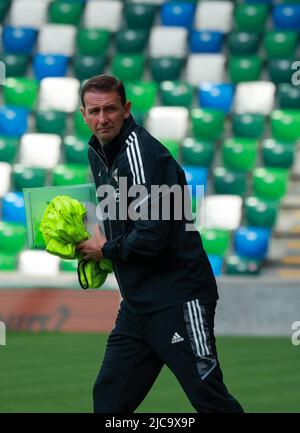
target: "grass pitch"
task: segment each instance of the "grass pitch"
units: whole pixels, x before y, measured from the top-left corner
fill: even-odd
[[[100,366],[105,347],[107,335],[99,334],[29,333],[16,333],[8,332],[6,346],[0,346],[0,412],[55,412],[92,412],[92,387]],[[300,346],[293,346],[289,338],[217,337],[217,346],[226,384],[232,394],[236,396],[244,408],[246,412],[300,412],[299,402],[300,374],[299,370]],[[154,386],[140,407],[137,412],[174,412],[195,412],[169,369],[164,368]]]

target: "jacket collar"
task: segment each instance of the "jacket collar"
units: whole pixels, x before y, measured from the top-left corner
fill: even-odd
[[[136,127],[137,125],[131,113],[127,120],[125,120],[121,129],[119,133],[112,141],[108,143],[104,146],[101,146],[96,136],[94,134],[90,139],[88,144],[102,157],[107,164],[110,169],[117,155],[123,146],[127,146],[126,141],[127,138],[130,134]]]

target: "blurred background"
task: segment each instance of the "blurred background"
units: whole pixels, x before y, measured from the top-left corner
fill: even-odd
[[[216,331],[226,382],[249,412],[299,412],[298,393],[300,382],[299,363],[300,347],[290,341],[300,319],[300,60],[299,52],[300,0],[173,1],[151,0],[1,0],[0,104],[0,319],[6,326],[6,345],[0,344],[0,412],[47,412],[91,411],[91,387],[98,370],[107,335],[113,324],[120,300],[115,277],[108,278],[104,288],[98,291],[82,291],[77,282],[77,262],[62,260],[43,251],[28,249],[23,188],[84,184],[92,182],[87,156],[87,144],[90,134],[81,117],[79,95],[82,83],[91,76],[103,73],[113,74],[124,82],[134,117],[167,147],[184,169],[191,188],[194,213],[203,216],[198,226],[219,286],[220,297],[216,318]],[[140,410],[154,412],[183,412],[192,410],[171,374],[165,369],[152,394],[148,396]],[[194,187],[198,184],[204,185],[204,198]]]

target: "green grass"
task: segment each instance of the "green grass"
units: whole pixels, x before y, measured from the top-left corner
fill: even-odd
[[[105,347],[106,335],[88,334],[38,333],[14,333],[8,332],[6,346],[0,346],[0,412],[92,412],[92,387],[99,368]],[[299,363],[300,347],[292,345],[288,338],[219,337],[217,343],[226,385],[242,404],[246,412],[299,412],[299,396],[300,382]],[[164,368],[153,388],[139,408],[137,412],[194,412],[185,395],[169,370]]]

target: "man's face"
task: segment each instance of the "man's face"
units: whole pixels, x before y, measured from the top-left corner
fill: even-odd
[[[88,91],[84,97],[85,107],[81,107],[81,112],[87,125],[98,139],[101,144],[104,145],[114,139],[119,133],[123,125],[125,119],[129,118],[131,105],[129,101],[124,105],[122,105],[120,97],[118,93],[114,91],[112,92],[108,92]]]

